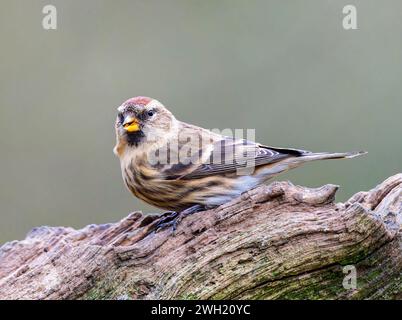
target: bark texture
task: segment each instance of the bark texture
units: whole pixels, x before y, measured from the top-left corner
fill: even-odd
[[[24,240],[9,242],[0,247],[0,299],[325,299],[402,299],[402,173],[388,179],[370,191],[358,193],[345,203],[333,203],[337,186],[329,185],[313,189],[293,185],[288,182],[276,182],[250,191],[221,207],[187,216],[180,222],[175,233],[170,229],[154,232],[158,217],[135,212],[118,222],[104,225],[90,225],[80,230],[64,227],[41,227],[33,229]],[[343,283],[346,265],[355,266],[357,273],[357,289],[345,289]]]

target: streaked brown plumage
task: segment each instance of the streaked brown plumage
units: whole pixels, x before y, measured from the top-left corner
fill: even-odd
[[[325,159],[351,158],[363,154],[363,152],[337,153],[314,153],[302,150],[270,147],[244,140],[227,137],[196,126],[179,121],[159,101],[146,97],[135,97],[124,102],[118,109],[118,116],[116,122],[116,132],[117,142],[113,152],[120,158],[123,179],[129,190],[137,197],[150,204],[163,209],[180,211],[196,205],[207,207],[213,207],[226,202],[246,191],[265,182],[276,175],[310,161]],[[239,170],[247,168],[245,162],[255,162],[255,170],[249,173],[239,175]],[[166,159],[168,163],[155,162],[155,158]]]

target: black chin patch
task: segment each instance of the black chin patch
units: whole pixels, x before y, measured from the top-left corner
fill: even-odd
[[[145,136],[143,132],[141,130],[139,131],[128,133],[126,133],[127,141],[128,145],[133,146],[138,146],[139,143],[143,140]]]

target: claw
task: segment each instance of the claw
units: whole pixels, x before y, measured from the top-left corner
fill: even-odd
[[[177,217],[181,214],[174,211],[168,211],[170,212],[166,212],[163,214],[158,222],[155,227],[156,229],[155,231],[157,232],[162,229],[172,226],[172,225],[177,218]]]
[[[155,229],[156,227],[155,232],[157,232],[168,227],[172,227],[172,231],[174,232],[177,228],[177,226],[183,218],[189,215],[205,210],[205,207],[202,205],[198,205],[198,204],[184,210],[180,212],[171,211],[164,213],[161,217],[160,221],[156,224]]]

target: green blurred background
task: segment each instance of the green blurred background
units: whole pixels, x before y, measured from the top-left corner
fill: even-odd
[[[117,221],[137,208],[151,213],[158,211],[132,197],[122,183],[118,159],[113,156],[115,111],[117,106],[127,98],[138,95],[152,96],[163,102],[179,119],[209,128],[256,128],[256,139],[266,144],[309,149],[315,151],[369,150],[369,156],[346,161],[332,161],[310,164],[280,177],[294,183],[313,187],[329,183],[341,185],[337,200],[342,202],[357,191],[369,189],[389,176],[401,171],[402,65],[402,1],[330,1],[316,0],[294,1],[241,0],[103,1],[50,1],[58,9],[58,30],[49,32],[42,28],[42,9],[49,1],[1,0],[0,21],[1,50],[0,71],[0,219],[0,242],[22,238],[34,226],[46,225],[82,227],[87,224]],[[345,31],[342,27],[342,6],[351,3],[357,6],[358,30]]]

